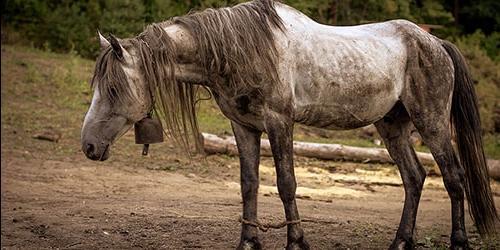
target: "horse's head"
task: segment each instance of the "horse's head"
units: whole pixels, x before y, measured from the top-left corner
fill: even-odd
[[[119,40],[112,36],[108,40],[99,34],[101,49],[101,53],[97,60],[94,75],[92,79],[92,84],[94,91],[91,105],[85,117],[81,135],[82,150],[89,159],[103,161],[109,158],[110,145],[131,128],[133,124],[146,117],[152,107],[152,102],[149,88],[140,72],[140,61],[137,55],[137,48],[131,43],[126,40]]]

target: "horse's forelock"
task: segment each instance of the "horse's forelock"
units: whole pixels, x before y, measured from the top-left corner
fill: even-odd
[[[103,50],[97,59],[94,74],[91,82],[91,86],[93,89],[97,88],[101,97],[108,99],[112,103],[121,102],[119,103],[124,103],[128,100],[135,97],[128,83],[127,77],[122,67],[121,62],[113,52],[112,47],[110,47]]]

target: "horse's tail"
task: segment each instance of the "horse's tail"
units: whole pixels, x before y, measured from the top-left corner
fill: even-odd
[[[495,233],[495,222],[499,221],[491,191],[487,163],[483,149],[482,132],[477,100],[472,78],[464,58],[456,46],[447,41],[443,41],[442,45],[452,59],[455,72],[455,80],[451,111],[451,118],[455,133],[461,164],[465,170],[465,190],[469,206],[469,211],[477,227],[479,232],[483,236]]]

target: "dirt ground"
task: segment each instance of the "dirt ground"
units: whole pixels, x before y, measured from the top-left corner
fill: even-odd
[[[78,154],[62,160],[44,160],[43,156],[2,147],[1,198],[1,227],[2,247],[9,249],[44,248],[81,249],[109,248],[116,249],[132,248],[165,249],[230,249],[235,247],[239,238],[240,225],[237,220],[241,210],[237,159],[219,156],[209,156],[198,160],[207,167],[202,171],[198,168],[191,172],[188,168],[169,170],[154,167],[128,166],[124,160],[101,163],[91,162]],[[392,166],[376,166],[341,163],[334,164],[299,158],[296,171],[299,183],[298,194],[298,203],[306,235],[313,249],[383,249],[388,247],[397,227],[403,203],[403,190],[399,179]],[[442,248],[447,246],[450,227],[450,205],[441,180],[436,177],[428,177],[419,210],[416,238],[419,248]],[[261,166],[261,184],[259,200],[259,217],[264,221],[282,221],[283,209],[274,184],[274,172],[271,159],[263,159]],[[286,228],[259,233],[265,249],[282,249],[286,242]],[[495,242],[481,242],[468,217],[467,224],[471,243],[477,248],[494,247]],[[499,184],[494,182],[495,199],[499,205]]]
[[[237,158],[220,155],[186,157],[184,152],[168,139],[166,143],[151,145],[149,157],[140,156],[141,147],[133,143],[133,133],[128,133],[113,146],[110,160],[103,162],[93,162],[86,159],[80,149],[80,130],[83,116],[88,107],[91,94],[86,80],[91,76],[93,62],[76,57],[2,45],[1,106],[1,243],[2,249],[138,249],[234,249],[239,240],[241,205],[239,186],[239,166]],[[300,157],[295,159],[296,173],[299,187],[297,191],[298,205],[307,239],[313,249],[387,249],[396,232],[403,205],[404,192],[395,166],[314,160]],[[450,203],[440,178],[430,175],[426,180],[418,215],[415,239],[419,249],[445,249],[449,245],[450,223]],[[281,222],[285,216],[275,185],[276,179],[271,158],[262,158],[260,170],[259,219],[266,222]],[[286,243],[286,228],[259,233],[264,249],[282,249]],[[467,215],[466,224],[471,245],[476,249],[500,249],[499,240],[481,240]],[[220,120],[206,121],[215,115],[215,111],[202,111],[202,131],[209,131],[221,124]],[[34,135],[57,134],[57,142],[34,139]],[[500,183],[492,182],[496,203],[500,205]]]

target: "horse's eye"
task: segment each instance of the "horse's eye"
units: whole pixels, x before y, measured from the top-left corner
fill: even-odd
[[[118,92],[117,92],[116,88],[112,87],[109,90],[110,97],[112,100],[116,100],[118,96]]]

